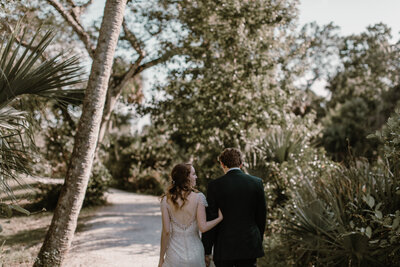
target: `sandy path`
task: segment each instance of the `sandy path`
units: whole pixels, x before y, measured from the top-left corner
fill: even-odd
[[[149,196],[129,193],[114,189],[111,189],[108,197],[108,201],[111,205],[100,208],[96,211],[96,215],[86,222],[84,230],[76,234],[70,251],[65,262],[65,266],[70,267],[81,267],[85,266],[108,267],[114,266],[121,267],[152,267],[157,266],[158,261],[161,223],[161,216],[158,198],[153,196]]]

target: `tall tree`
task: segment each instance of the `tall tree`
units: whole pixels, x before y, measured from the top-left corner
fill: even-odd
[[[373,159],[377,157],[377,143],[375,139],[367,140],[366,136],[381,128],[394,111],[400,100],[399,88],[400,52],[400,45],[391,43],[391,31],[389,27],[383,24],[376,24],[367,28],[365,32],[344,37],[338,44],[340,51],[340,65],[336,73],[329,78],[327,88],[331,93],[331,99],[327,102],[328,114],[324,122],[324,129],[322,141],[326,149],[335,160],[341,161],[347,158],[349,146],[354,156],[361,156]]]
[[[165,37],[165,33],[169,27],[162,20],[155,18],[151,19],[145,18],[147,10],[155,8],[153,5],[155,1],[135,1],[129,1],[127,8],[129,16],[126,16],[123,22],[123,33],[121,36],[123,46],[130,54],[127,61],[126,57],[117,68],[114,68],[110,78],[108,91],[100,129],[99,141],[101,142],[110,125],[110,121],[112,113],[121,94],[126,87],[130,85],[132,80],[137,79],[140,74],[145,70],[159,64],[167,61],[180,51],[172,44],[176,41]],[[82,22],[82,16],[87,8],[91,5],[93,1],[86,1],[84,5],[79,5],[73,0],[62,2],[58,0],[46,0],[51,6],[55,8],[65,21],[72,29],[86,49],[89,56],[93,59],[93,55],[94,44],[93,40],[96,33],[85,28]],[[140,88],[135,89],[140,91]]]
[[[108,81],[110,76],[115,52],[122,23],[126,4],[126,0],[107,0],[96,49],[84,101],[82,113],[78,126],[73,153],[69,165],[66,177],[52,221],[44,242],[34,266],[60,266],[68,251],[73,238],[77,223],[78,217],[83,201],[91,170],[95,151],[98,139],[102,114],[106,97]]]
[[[295,1],[275,1],[267,0],[245,1],[221,1],[197,0],[195,1],[161,1],[169,4],[168,9],[175,11],[175,18],[187,34],[183,47],[185,56],[182,60],[181,68],[170,71],[166,85],[158,88],[165,97],[155,101],[152,111],[152,119],[156,126],[168,130],[172,140],[186,150],[186,154],[204,157],[196,162],[202,165],[202,171],[207,169],[207,166],[216,166],[215,161],[216,154],[225,146],[244,146],[250,136],[257,135],[258,131],[264,129],[272,123],[284,123],[284,113],[290,111],[285,101],[288,92],[278,85],[280,56],[285,52],[286,45],[284,41],[287,31],[292,25],[296,16]],[[209,172],[203,176],[210,176]]]
[[[155,0],[144,1],[140,0],[128,1],[121,35],[110,80],[100,132],[99,143],[110,129],[113,111],[118,103],[129,105],[141,102],[142,96],[141,85],[140,81],[142,72],[154,66],[162,64],[173,58],[179,51],[177,45],[180,33],[171,29],[174,27],[158,16],[148,17],[148,10],[159,10],[159,3]],[[44,24],[56,28],[58,33],[56,40],[59,45],[53,49],[71,50],[79,54],[88,62],[92,59],[99,28],[97,19],[91,21],[86,18],[98,1],[88,0],[21,0],[5,4],[6,14],[0,14],[3,30],[10,30],[14,20],[22,19],[28,22],[26,27],[31,29],[31,25],[39,25]],[[67,108],[61,108],[61,116],[55,112],[54,116],[63,121],[73,122]],[[57,107],[53,110],[59,111],[61,107]],[[128,99],[125,103],[122,98]],[[71,125],[73,129],[76,125]]]

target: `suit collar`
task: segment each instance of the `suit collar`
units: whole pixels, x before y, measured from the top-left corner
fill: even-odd
[[[240,168],[236,167],[234,168],[230,168],[227,172],[226,174],[236,172],[240,171],[238,172],[242,172]]]

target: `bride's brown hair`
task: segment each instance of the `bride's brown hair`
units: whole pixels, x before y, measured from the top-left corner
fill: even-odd
[[[179,209],[183,207],[187,201],[187,197],[193,190],[190,185],[190,180],[189,178],[192,166],[192,164],[188,163],[182,163],[178,164],[172,169],[171,174],[172,183],[168,189],[166,194],[167,198],[171,200],[174,206]],[[182,198],[182,203],[179,207],[178,198]]]

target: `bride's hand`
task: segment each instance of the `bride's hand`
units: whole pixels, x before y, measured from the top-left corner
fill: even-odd
[[[220,209],[218,209],[218,218],[222,220],[223,219],[223,215]]]

